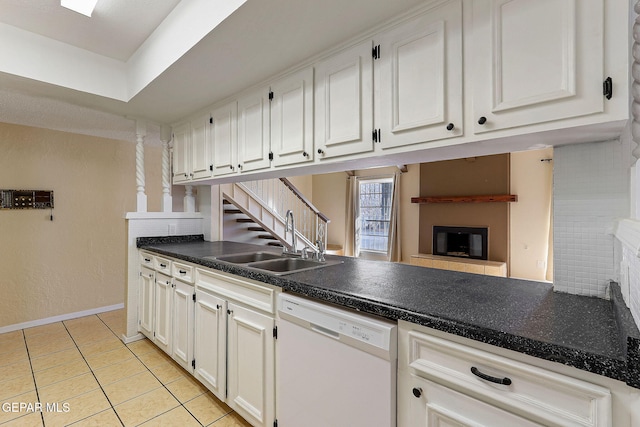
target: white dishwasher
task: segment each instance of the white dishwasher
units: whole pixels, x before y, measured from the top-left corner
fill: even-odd
[[[279,297],[279,312],[280,318],[278,330],[276,379],[277,389],[276,399],[278,427],[396,427],[397,324],[386,320],[283,293]]]

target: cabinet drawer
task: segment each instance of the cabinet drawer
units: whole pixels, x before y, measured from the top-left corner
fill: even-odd
[[[154,256],[154,268],[155,270],[163,273],[169,275],[171,275],[171,261],[170,259],[158,256]]]
[[[611,395],[608,389],[556,373],[436,337],[411,330],[408,334],[409,346],[408,359],[409,366],[415,374],[477,396],[490,403],[537,420],[546,424],[568,426],[611,426]],[[503,379],[503,384],[494,382]]]
[[[272,314],[275,313],[275,305],[276,292],[274,288],[265,285],[261,283],[235,277],[207,270],[196,268],[195,279],[196,287],[214,292],[222,296],[245,304]]]
[[[409,414],[399,413],[400,424],[417,420],[426,420],[426,424],[419,425],[438,426],[494,426],[525,427],[542,427],[542,424],[536,423],[504,410],[500,409],[467,395],[455,391],[451,389],[411,374],[409,388],[401,392],[409,394]],[[409,420],[402,420],[405,416]]]
[[[149,268],[154,268],[154,262],[155,256],[145,252],[139,252],[140,264]]]
[[[194,266],[174,261],[172,263],[172,273],[173,277],[187,283],[194,283],[194,270],[195,272]]]

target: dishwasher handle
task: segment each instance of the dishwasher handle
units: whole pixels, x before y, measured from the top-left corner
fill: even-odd
[[[340,336],[340,334],[339,333],[329,329],[323,327],[316,324],[310,323],[310,329],[316,332],[334,339],[339,340]]]

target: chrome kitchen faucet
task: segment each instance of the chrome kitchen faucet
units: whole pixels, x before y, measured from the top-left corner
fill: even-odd
[[[287,210],[285,217],[285,233],[284,237],[286,241],[287,232],[291,226],[292,239],[291,237],[291,247],[288,251],[286,246],[283,246],[283,253],[291,253],[295,254],[297,252],[296,247],[296,237],[294,219],[293,213],[291,210]],[[289,224],[289,218],[290,220],[290,227]]]

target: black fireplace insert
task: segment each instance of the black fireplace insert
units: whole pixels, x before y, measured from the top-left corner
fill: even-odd
[[[484,227],[463,227],[433,226],[433,254],[438,255],[477,259],[484,260],[488,260],[488,228]]]

